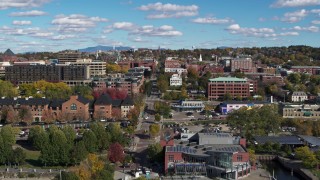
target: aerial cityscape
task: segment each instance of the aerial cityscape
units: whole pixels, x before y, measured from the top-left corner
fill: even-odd
[[[0,9],[0,179],[89,180],[201,179],[290,180],[315,180],[320,179],[320,14],[320,0],[223,0],[188,0],[180,1],[122,0],[118,1],[78,0],[2,0]]]

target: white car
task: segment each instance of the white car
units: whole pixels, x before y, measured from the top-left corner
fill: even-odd
[[[102,122],[103,122],[107,121],[104,119],[99,120]]]
[[[3,127],[3,124],[0,124],[0,127]]]
[[[24,135],[25,133],[25,131],[22,131],[18,134],[20,135]]]

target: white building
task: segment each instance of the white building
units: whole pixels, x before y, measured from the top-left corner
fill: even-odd
[[[170,86],[182,86],[182,79],[180,75],[178,74],[173,74],[171,78],[170,79]]]
[[[90,77],[105,77],[106,75],[106,62],[98,61],[97,59],[97,61],[90,59],[79,59],[75,62],[65,63],[68,64],[76,66],[81,66],[86,65],[84,66],[89,66],[89,69]]]
[[[10,62],[0,62],[0,77],[6,76],[5,75],[5,68],[9,66],[11,66]]]
[[[181,68],[165,68],[165,72],[172,73],[176,73],[180,74],[183,73],[187,73],[187,69]]]
[[[302,91],[296,91],[292,93],[291,97],[291,101],[294,102],[305,102],[303,101],[308,100],[308,97],[306,93]]]

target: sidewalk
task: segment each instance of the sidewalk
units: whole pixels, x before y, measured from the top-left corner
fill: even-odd
[[[270,179],[269,177],[270,173],[267,170],[259,168],[260,169],[254,170],[252,170],[249,176],[248,176],[242,179],[249,180],[263,180]]]

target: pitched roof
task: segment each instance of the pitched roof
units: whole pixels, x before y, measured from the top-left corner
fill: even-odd
[[[124,106],[133,106],[134,104],[133,100],[128,96],[122,101],[121,105]]]
[[[120,107],[122,100],[118,99],[114,99],[116,100],[112,100],[112,106],[115,107]]]
[[[78,95],[78,96],[77,100],[82,103],[85,104],[91,103],[89,102],[91,101],[87,99],[82,96]]]
[[[17,100],[20,105],[49,105],[50,101],[48,99],[44,98],[30,98],[26,99],[24,98],[21,98],[17,99]]]
[[[94,104],[97,105],[108,105],[113,104],[113,102],[111,98],[108,94],[104,94],[102,95],[96,100]]]
[[[301,91],[294,91],[292,94],[292,96],[307,96],[307,94],[305,92]]]
[[[55,108],[59,107],[63,106],[62,105],[65,101],[66,100],[58,99],[53,99],[50,104],[49,107]]]

